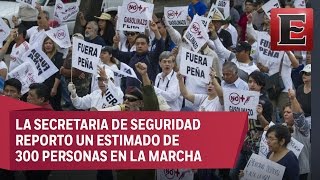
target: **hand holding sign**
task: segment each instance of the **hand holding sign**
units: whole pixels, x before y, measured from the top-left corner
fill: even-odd
[[[140,75],[141,73],[141,77],[142,76],[147,74],[147,65],[144,63],[138,62],[140,63],[136,63],[135,65],[136,69],[137,70]]]
[[[77,96],[76,91],[75,85],[71,82],[68,84],[68,90],[71,94],[72,98],[75,98]]]
[[[179,72],[177,72],[177,78],[179,81],[183,81],[184,76]]]

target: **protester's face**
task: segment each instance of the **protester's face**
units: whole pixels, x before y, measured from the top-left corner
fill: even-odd
[[[142,38],[138,38],[138,40],[137,38],[135,43],[136,47],[136,52],[139,53],[144,53],[148,51],[148,44],[146,40],[147,39]]]
[[[249,53],[244,50],[243,50],[239,52],[236,52],[236,57],[239,62],[243,62],[243,61],[247,60],[248,56],[247,54]]]
[[[142,108],[143,101],[138,99],[137,97],[130,95],[126,94],[124,97],[124,104],[125,104],[127,109],[125,110],[130,111],[140,111],[141,106]]]
[[[36,95],[36,90],[32,89],[33,90],[29,90],[27,98],[27,102],[35,105],[42,106],[44,102],[44,98],[39,98],[37,94]]]
[[[20,99],[20,93],[15,87],[8,85],[6,85],[4,89],[4,95],[15,99]]]
[[[162,69],[162,71],[165,75],[169,74],[172,70],[174,66],[174,63],[172,58],[170,57],[167,59],[162,59],[160,62],[160,66]]]
[[[129,43],[132,44],[134,43],[136,38],[138,34],[139,33],[133,32],[126,32],[125,34]]]
[[[311,64],[311,51],[307,51],[306,58],[306,64]]]
[[[112,55],[108,54],[110,53],[106,51],[101,51],[100,58],[103,63],[105,63],[109,62]]]
[[[251,13],[254,9],[254,7],[252,3],[250,2],[246,2],[245,5],[245,12],[247,13]]]
[[[101,79],[102,78],[98,78],[98,85],[100,89],[102,92],[106,92],[107,86],[107,85],[106,81]]]
[[[99,29],[100,29],[104,30],[106,26],[106,20],[103,20],[99,19],[98,24]]]
[[[305,72],[302,72],[302,78],[304,83],[311,83],[311,72],[309,73]]]
[[[211,80],[207,86],[208,95],[216,95],[216,92],[212,81]]]
[[[96,34],[96,33],[92,25],[91,24],[87,24],[85,31],[85,37],[88,38],[94,37]]]
[[[161,22],[157,23],[157,25],[160,35],[163,36],[166,32],[165,26],[161,23],[159,23]]]
[[[291,126],[292,126],[294,121],[293,116],[292,109],[289,107],[285,107],[285,108],[283,112],[284,114],[283,119],[284,117],[284,122]]]
[[[212,21],[212,23],[214,26],[217,32],[219,29],[220,29],[222,25],[221,22],[217,21]]]
[[[262,86],[258,85],[255,80],[251,77],[249,77],[248,84],[250,92],[251,91],[255,91],[260,92],[262,88]]]
[[[227,84],[231,84],[235,82],[237,79],[237,74],[230,69],[226,68],[223,68],[223,79]]]
[[[48,39],[48,40],[44,42],[44,49],[45,53],[49,53],[53,51],[54,47],[54,44],[52,40],[50,39]]]
[[[270,151],[273,152],[277,152],[281,147],[281,146],[280,142],[278,138],[276,138],[276,136],[275,132],[270,132],[267,137],[267,143]]]
[[[43,27],[48,26],[48,20],[46,14],[42,13],[40,13],[37,18],[37,23],[39,27]]]

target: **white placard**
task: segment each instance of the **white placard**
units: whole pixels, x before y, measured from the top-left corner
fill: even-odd
[[[209,39],[208,32],[207,34],[207,29],[199,19],[200,16],[196,15],[195,15],[192,21],[183,37],[189,44],[192,48],[194,52],[198,52]]]
[[[257,119],[257,113],[256,109],[259,102],[259,99],[260,93],[255,91],[247,91],[238,89],[228,88],[223,88],[224,105],[225,111],[230,111],[230,112],[234,111],[239,112],[248,112],[248,118],[251,119]]]
[[[73,38],[72,60],[72,67],[76,68],[82,71],[83,71],[97,75],[97,67],[99,63],[100,59],[99,57],[101,52],[101,45],[99,45],[87,42],[78,38]]]
[[[32,7],[35,7],[36,5],[37,0],[17,0],[15,1],[22,4],[26,4]]]
[[[56,2],[54,10],[54,19],[58,20],[60,23],[63,22],[67,21],[73,17],[74,17],[78,14],[79,10],[79,6],[78,2],[74,3],[69,3],[65,4],[60,0],[56,0]]]
[[[192,77],[205,83],[209,83],[210,79],[210,76],[209,76],[213,61],[213,57],[200,54],[196,53],[185,48],[182,48],[181,53],[180,72],[183,75],[187,76]]]
[[[169,25],[174,26],[187,26],[188,24],[188,19],[187,21],[188,13],[188,6],[181,6],[179,7],[164,7],[164,13],[165,19],[168,23]]]
[[[8,25],[6,24],[2,18],[0,18],[0,42],[1,44],[4,40],[8,39],[7,38],[10,34],[10,29]]]
[[[218,9],[223,15],[224,20],[226,20],[230,15],[230,1],[228,0],[217,0],[215,5]]]
[[[278,0],[270,0],[262,6],[262,8],[267,15],[270,20],[271,9],[276,8],[280,8],[280,4]]]
[[[266,32],[258,32],[258,38],[257,40],[259,60],[260,59],[268,60],[270,62],[280,62],[284,54],[284,51],[275,51],[271,50],[271,44],[270,35]]]
[[[67,48],[71,47],[71,43],[70,39],[67,25],[63,25],[56,28],[46,31],[45,32],[59,47],[63,48]]]
[[[32,47],[25,53],[24,53],[21,59],[23,59],[26,61],[24,62],[29,62],[33,67],[33,68],[37,70],[37,75],[44,80],[48,79],[50,77],[58,71],[57,67],[53,64],[52,60],[50,60],[46,54],[42,51],[40,47]]]
[[[243,172],[244,172],[244,177],[240,179],[243,180],[252,180],[263,179],[278,180],[282,180],[284,174],[285,168],[285,167],[277,163],[265,158],[253,153],[250,158]]]
[[[137,0],[124,0],[121,9],[121,15],[118,16],[119,27],[118,27],[120,31],[129,31],[140,32],[144,33],[149,24],[149,21],[152,20],[152,16],[154,7],[154,4],[147,3]]]
[[[305,0],[294,0],[294,7],[297,8],[306,8],[306,5]]]
[[[160,169],[162,170],[157,170],[156,175],[157,173],[157,180],[193,180],[194,173],[193,173],[191,169]]]

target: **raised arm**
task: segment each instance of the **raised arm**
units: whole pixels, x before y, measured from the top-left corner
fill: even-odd
[[[181,72],[177,72],[177,79],[178,77],[180,91],[183,97],[193,103],[194,103],[195,99],[195,95],[189,92],[188,91],[186,88],[185,84],[184,83],[183,76],[179,73]]]

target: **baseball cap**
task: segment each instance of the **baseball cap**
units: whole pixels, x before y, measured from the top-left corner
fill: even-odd
[[[236,52],[240,52],[244,50],[246,51],[250,51],[251,53],[251,45],[248,43],[244,41],[242,41],[238,43],[235,49]]]
[[[300,73],[304,72],[309,73],[311,73],[311,64],[309,64],[305,66],[300,72]]]

